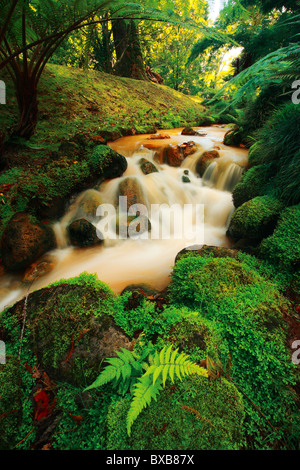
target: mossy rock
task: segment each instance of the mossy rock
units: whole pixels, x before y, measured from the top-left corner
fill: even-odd
[[[241,179],[234,189],[233,194],[233,198],[234,206],[237,208],[246,202],[258,196],[263,196],[267,194],[269,189],[272,184],[272,179],[274,175],[272,168],[268,165],[259,165],[249,169],[243,174]]]
[[[54,233],[52,229],[46,225],[42,224],[34,219],[29,214],[23,213],[16,213],[9,222],[3,234],[1,241],[1,249],[3,265],[8,271],[16,271],[24,269],[28,267],[44,254],[54,248],[55,248],[56,244]]]
[[[300,245],[299,241],[300,227],[300,204],[285,209],[281,214],[273,234],[263,240],[259,247],[259,255],[260,257],[277,266],[284,271],[288,270],[292,270],[293,274],[299,273],[300,267]]]
[[[45,370],[49,376],[55,380],[64,381],[80,386],[93,381],[100,372],[101,364],[103,360],[114,355],[114,351],[122,347],[127,348],[131,347],[131,340],[115,323],[111,315],[114,308],[115,296],[107,285],[97,280],[95,276],[83,274],[78,277],[53,284],[46,288],[36,291],[29,295],[27,302],[24,348],[36,355],[41,368]],[[16,344],[20,340],[22,320],[24,313],[24,299],[6,310],[1,317],[0,326],[4,329],[4,342]]]
[[[220,329],[217,324],[202,317],[197,313],[192,313],[185,316],[166,333],[161,338],[164,344],[173,344],[174,349],[178,348],[179,352],[184,352],[192,357],[194,361],[199,362],[203,360],[208,356],[215,362],[223,362],[228,361],[229,358],[227,345],[225,343]]]
[[[225,258],[227,257],[235,259],[238,257],[238,251],[236,250],[224,247],[219,247],[204,245],[193,245],[183,249],[176,255],[175,262],[176,263],[184,257],[189,256],[199,256],[204,257],[209,255],[214,258]]]
[[[144,158],[143,158],[139,160],[139,164],[142,172],[146,175],[153,173],[158,172],[158,170],[156,166],[151,162],[148,160]]]
[[[122,399],[115,405],[111,406],[108,416],[108,450],[176,450],[180,451],[193,450],[239,450],[242,446],[243,440],[242,425],[244,418],[244,407],[241,395],[233,384],[224,379],[212,381],[206,378],[198,376],[190,376],[182,382],[177,382],[173,385],[168,385],[158,396],[157,401],[152,401],[148,407],[144,409],[133,424],[130,438],[126,433],[126,417],[130,404],[127,398]]]
[[[77,219],[84,218],[91,222],[96,219],[97,215],[97,209],[103,202],[100,192],[94,189],[90,189],[86,191],[76,199],[75,203],[77,207],[74,216],[74,220]]]
[[[125,157],[119,154],[115,151],[109,147],[104,145],[97,145],[93,150],[90,157],[90,161],[92,165],[94,170],[99,172],[99,176],[105,179],[110,179],[122,176],[127,168],[127,161]]]
[[[261,240],[272,233],[276,225],[280,213],[283,208],[283,204],[276,199],[268,196],[263,196],[254,198],[240,206],[234,213],[227,232],[227,236],[231,237],[235,241],[240,239]]]

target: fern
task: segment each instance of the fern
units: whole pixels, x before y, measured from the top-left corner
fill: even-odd
[[[104,369],[95,381],[90,386],[85,389],[85,391],[100,387],[112,381],[113,388],[118,388],[119,393],[124,394],[130,389],[135,382],[137,377],[141,375],[143,371],[143,357],[139,357],[133,352],[123,348],[120,349],[122,350],[115,353],[119,356],[117,357],[110,358],[106,361],[109,365],[104,368]]]
[[[150,357],[151,364],[147,369],[145,373],[138,381],[134,388],[133,396],[134,395],[127,417],[127,430],[129,437],[131,433],[131,428],[133,423],[144,408],[148,406],[152,399],[156,399],[158,393],[165,385],[167,378],[170,378],[173,383],[175,374],[180,380],[186,376],[193,374],[197,374],[203,376],[208,377],[207,371],[190,360],[188,355],[184,353],[178,353],[178,349],[172,351],[172,345],[169,347],[164,347],[159,354],[158,351],[153,358]]]
[[[148,345],[140,356],[133,352],[123,348],[116,352],[117,356],[106,360],[108,364],[94,382],[88,387],[84,391],[100,387],[112,381],[113,387],[118,387],[119,393],[125,394],[129,389],[133,395],[133,399],[127,417],[127,431],[130,436],[132,425],[142,410],[148,406],[152,400],[156,398],[160,390],[164,387],[168,377],[174,383],[175,376],[180,380],[186,376],[193,374],[197,374],[205,377],[209,376],[208,372],[203,368],[192,362],[187,354],[183,353],[178,353],[178,349],[172,351],[172,346],[166,347],[152,355],[153,346]]]

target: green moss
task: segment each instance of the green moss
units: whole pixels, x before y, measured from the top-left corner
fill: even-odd
[[[299,242],[300,230],[300,204],[287,208],[281,214],[277,225],[272,235],[263,240],[259,248],[260,256],[284,271],[288,271],[292,270],[294,273],[300,269],[300,246]]]
[[[268,196],[263,196],[254,198],[240,206],[233,214],[227,234],[235,240],[243,239],[243,238],[255,240],[260,240],[271,233],[275,226],[281,210],[283,209],[283,205],[280,201]]]
[[[199,98],[195,97],[190,97],[165,86],[146,81],[133,80],[128,78],[119,77],[96,71],[90,71],[74,68],[48,64],[45,69],[39,84],[39,118],[36,135],[30,141],[40,146],[52,146],[63,139],[69,139],[79,132],[87,136],[100,135],[104,132],[114,132],[119,135],[125,135],[133,129],[138,133],[152,132],[155,127],[166,128],[189,125],[196,125],[203,110]],[[1,129],[8,129],[17,118],[17,105],[11,80],[6,81],[12,85],[7,87],[8,103],[1,112]]]
[[[228,344],[232,358],[232,378],[251,399],[270,419],[273,425],[280,428],[279,433],[273,435],[271,445],[294,433],[297,424],[292,415],[295,410],[295,398],[290,388],[295,382],[294,367],[290,360],[286,346],[287,326],[284,320],[284,314],[289,312],[289,303],[282,297],[274,284],[263,277],[249,264],[228,258],[215,259],[191,256],[182,259],[175,265],[169,290],[171,302],[178,307],[188,305],[209,320],[214,320],[220,326],[223,337]],[[259,448],[264,448],[263,437],[269,433],[268,424],[262,421],[259,414],[248,401],[246,405],[247,417],[245,423],[245,431],[249,439]]]
[[[68,280],[62,280],[44,289],[32,293],[28,298],[25,337],[23,342],[25,351],[30,351],[38,357],[40,367],[44,368],[51,377],[58,380],[63,380],[75,384],[82,384],[86,379],[89,383],[98,375],[101,361],[101,352],[98,344],[105,331],[113,325],[113,321],[110,315],[114,304],[114,295],[107,285],[97,280],[95,276],[84,274],[79,277]],[[4,331],[6,341],[17,351],[19,347],[24,306],[24,302],[20,301],[14,306],[3,312],[0,323]]]
[[[205,378],[191,376],[180,383],[176,382],[174,386],[167,386],[160,394],[156,402],[151,403],[139,416],[133,425],[131,437],[127,437],[125,421],[129,406],[129,401],[126,397],[110,408],[108,416],[108,436],[107,447],[110,450],[122,449],[142,450],[236,450],[242,447],[242,424],[244,416],[243,401],[235,386],[224,379],[215,381],[211,381]]]
[[[246,171],[243,175],[240,181],[236,186],[233,192],[233,199],[236,209],[244,203],[257,196],[262,196],[268,193],[269,189],[272,185],[272,178],[274,175],[274,171],[270,165],[264,164],[266,165],[255,166]]]
[[[229,359],[229,353],[228,346],[223,337],[221,328],[216,322],[208,320],[200,316],[196,311],[192,313],[185,313],[180,320],[176,323],[165,333],[160,336],[157,343],[159,345],[161,341],[164,344],[174,344],[174,349],[178,348],[180,352],[184,352],[189,355],[193,361],[199,363],[208,356],[215,362],[227,363]]]
[[[8,353],[5,365],[0,365],[0,418],[1,422],[0,445],[0,450],[11,450],[32,430],[33,424],[32,413],[33,415],[33,407],[29,396],[33,381],[29,374],[16,359]],[[31,431],[31,436],[25,444],[29,446],[36,433]],[[24,446],[18,446],[18,448],[24,448]]]

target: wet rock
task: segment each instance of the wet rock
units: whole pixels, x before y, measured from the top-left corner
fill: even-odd
[[[164,159],[166,163],[170,166],[175,167],[180,167],[185,157],[184,158],[183,152],[180,147],[181,146],[175,145],[170,145],[165,149],[164,154],[165,158]]]
[[[67,231],[71,244],[77,247],[86,247],[93,246],[104,242],[102,239],[97,236],[97,230],[95,226],[85,219],[79,219],[74,221],[68,226]]]
[[[201,156],[197,162],[196,167],[196,172],[202,177],[204,174],[208,166],[214,161],[220,157],[219,151],[215,150],[208,150],[210,151],[205,151]]]
[[[23,213],[16,213],[9,222],[2,236],[1,245],[2,261],[5,268],[9,271],[15,271],[25,269],[41,257],[45,253],[55,248],[56,244],[53,230],[48,226],[33,220],[30,215]]]
[[[97,210],[99,206],[103,203],[100,192],[93,189],[89,189],[83,194],[78,201],[78,207],[74,219],[85,218],[91,222],[92,220],[96,218]]]
[[[44,258],[33,264],[28,268],[26,270],[24,275],[22,279],[22,282],[26,283],[30,283],[34,281],[47,274],[53,270],[55,266],[55,262],[54,258],[46,257],[44,257]]]
[[[147,140],[168,139],[172,138],[169,136],[171,135],[166,134],[162,134],[158,133],[160,134],[151,135]]]
[[[117,218],[116,223],[116,229],[117,235],[124,236],[128,238],[134,238],[134,237],[149,231],[151,230],[151,223],[147,216],[143,215],[138,216],[132,215],[134,216],[128,216],[128,215],[123,218]]]
[[[197,131],[193,129],[194,128],[187,126],[189,127],[186,127],[182,130],[181,135],[194,136],[206,136],[207,134],[206,132],[202,131]]]
[[[139,161],[139,163],[140,167],[143,173],[146,175],[156,172],[158,172],[158,170],[155,165],[151,162],[143,158]]]
[[[220,247],[204,245],[192,245],[182,250],[176,255],[175,262],[176,263],[183,257],[188,254],[192,254],[194,256],[206,256],[212,254],[214,258],[224,258],[228,257],[230,258],[237,259],[238,254],[238,250],[236,250],[224,247]]]
[[[142,188],[137,178],[133,177],[127,177],[120,182],[118,193],[118,197],[127,197],[127,212],[132,215],[132,211],[129,210],[132,205],[139,204],[146,206],[145,200]]]
[[[194,154],[197,150],[197,146],[196,145],[193,141],[188,141],[190,142],[186,142],[180,145],[179,147],[183,154],[184,158],[185,158],[190,155]]]

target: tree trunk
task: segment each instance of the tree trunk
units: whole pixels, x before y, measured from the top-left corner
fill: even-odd
[[[38,109],[37,92],[37,87],[36,80],[30,77],[25,77],[22,73],[22,77],[19,77],[17,81],[17,88],[16,93],[18,102],[19,112],[19,120],[17,125],[14,129],[12,135],[29,139],[35,132],[36,127],[37,123]]]
[[[124,20],[119,20],[113,23],[113,35],[117,59],[115,70],[116,74],[120,76],[142,80],[147,80],[145,69],[139,38],[139,34],[137,26],[134,20],[130,20],[127,24]]]

